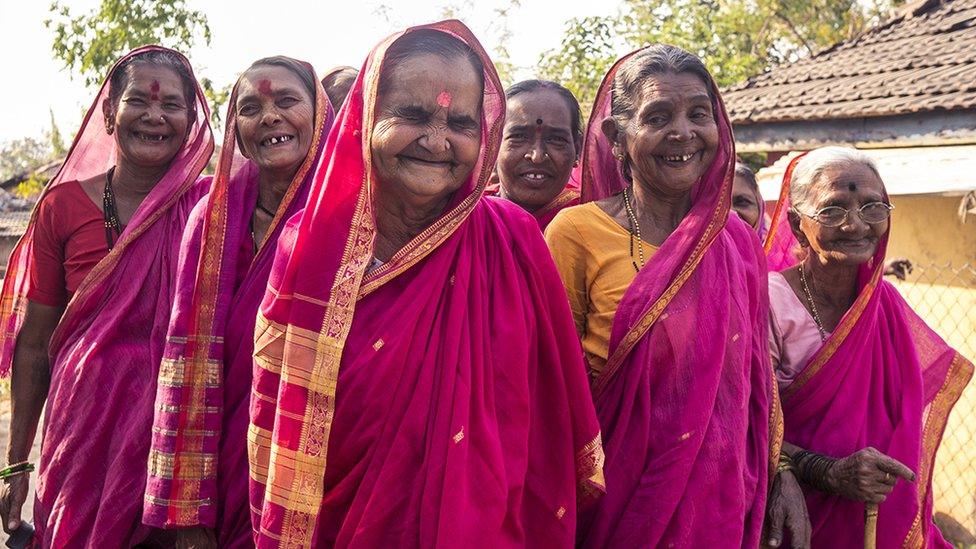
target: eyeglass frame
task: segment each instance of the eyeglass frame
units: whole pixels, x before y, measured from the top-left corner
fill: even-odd
[[[849,219],[852,211],[857,211],[859,219],[864,222],[870,225],[876,225],[890,219],[891,211],[895,209],[895,205],[881,201],[874,201],[862,205],[861,207],[854,209],[845,208],[840,206],[828,206],[817,211],[811,214],[801,211],[797,207],[792,207],[791,210],[800,215],[805,216],[826,227],[834,228],[843,226]],[[865,208],[876,204],[880,204],[886,207],[888,214],[885,218],[878,221],[870,222],[864,219],[862,211]],[[838,224],[828,224],[818,218],[823,212],[834,208],[845,211],[844,216]]]

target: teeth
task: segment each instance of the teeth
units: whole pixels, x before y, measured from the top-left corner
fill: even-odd
[[[283,136],[276,136],[269,139],[267,143],[271,145],[285,142],[290,141],[294,137],[287,135]]]
[[[138,137],[143,140],[150,141],[157,141],[155,142],[162,141],[166,136],[160,135],[138,134]]]
[[[686,155],[682,155],[664,156],[664,160],[672,162],[686,162],[692,158],[695,154],[690,154]]]
[[[533,173],[528,173],[523,175],[525,178],[531,180],[541,180],[547,177],[543,174]]]

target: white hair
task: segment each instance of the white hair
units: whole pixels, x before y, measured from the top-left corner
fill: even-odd
[[[854,148],[838,146],[827,146],[812,150],[798,161],[794,168],[790,182],[790,188],[789,199],[793,207],[807,203],[811,198],[810,189],[826,169],[832,166],[843,165],[860,164],[867,167],[880,178],[880,173],[874,161],[865,153]]]

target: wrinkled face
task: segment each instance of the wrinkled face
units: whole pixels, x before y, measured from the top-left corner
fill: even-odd
[[[537,210],[550,202],[558,195],[568,182],[577,154],[572,133],[572,115],[565,99],[553,90],[538,89],[532,91],[520,93],[508,101],[505,127],[497,165],[498,177],[506,197],[529,211]]]
[[[834,262],[846,265],[858,265],[869,261],[873,256],[881,238],[888,230],[890,219],[874,224],[865,223],[856,212],[850,212],[843,226],[827,227],[804,215],[791,214],[790,219],[793,230],[801,245],[808,246],[825,262]],[[859,163],[845,163],[829,166],[811,186],[808,202],[794,207],[809,215],[829,206],[837,206],[853,210],[872,202],[885,202],[883,182],[870,168]]]
[[[755,229],[759,229],[761,212],[759,202],[760,198],[754,191],[750,183],[740,176],[736,175],[733,182],[732,195],[732,208],[739,216],[742,220]]]
[[[261,171],[293,173],[299,168],[309,152],[314,132],[314,101],[298,76],[292,71],[284,67],[263,65],[248,70],[240,80],[235,108],[238,134],[244,155],[255,163]]]
[[[107,99],[103,104],[103,113],[115,139],[120,160],[140,167],[155,168],[167,166],[181,149],[190,128],[190,108],[184,95],[181,77],[172,68],[144,63],[136,63],[130,66],[128,80],[116,106]]]
[[[718,130],[707,86],[699,77],[688,73],[666,73],[649,76],[640,88],[636,111],[626,126],[619,129],[615,152],[622,152],[629,161],[633,178],[636,182],[668,194],[682,194],[688,192],[706,171],[715,158],[718,147]]]
[[[446,59],[430,53],[406,58],[382,76],[388,83],[384,92],[378,96],[371,143],[372,159],[379,189],[414,204],[437,202],[452,194],[464,184],[478,161],[481,141],[481,117],[482,89],[481,76],[465,58]]]

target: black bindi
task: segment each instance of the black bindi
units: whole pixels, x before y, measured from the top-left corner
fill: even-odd
[[[541,126],[543,123],[543,119],[539,118],[536,119],[536,124]]]
[[[857,188],[857,185],[854,183],[849,183],[848,186],[848,190],[851,192],[856,192]]]

